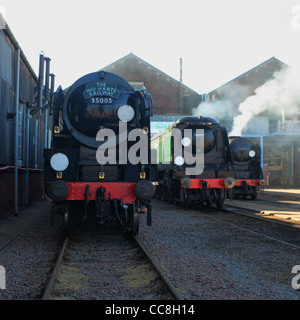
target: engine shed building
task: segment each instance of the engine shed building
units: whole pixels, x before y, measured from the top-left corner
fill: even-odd
[[[154,104],[153,116],[151,119],[151,135],[155,134],[184,115],[190,115],[193,109],[198,106],[202,98],[203,97],[193,90],[183,84],[181,78],[179,81],[171,77],[142,59],[131,53],[103,68],[103,70],[117,74],[127,80],[136,90],[140,90],[143,86],[148,90],[152,97]]]
[[[251,119],[242,131],[241,135],[249,138],[263,147],[263,162],[264,178],[267,182],[267,185],[273,187],[300,187],[300,105],[295,101],[294,109],[299,111],[289,115],[285,113],[283,107],[281,113],[273,113],[271,108],[259,113]],[[249,97],[255,95],[255,90],[263,85],[269,80],[273,78],[277,72],[289,68],[289,66],[274,57],[271,58],[212,91],[208,93],[210,106],[215,106],[230,105],[231,111],[226,113],[218,112],[219,116],[218,120],[226,125],[228,133],[230,134],[233,124],[234,117],[239,114],[239,104]],[[202,110],[200,104],[199,110]]]
[[[137,90],[144,86],[152,95],[154,102],[154,114],[151,120],[151,134],[155,134],[183,116],[194,114],[195,108],[203,115],[213,116],[226,126],[228,133],[232,130],[234,116],[240,114],[238,110],[240,103],[255,94],[255,90],[274,77],[274,75],[289,66],[275,57],[269,59],[233,79],[221,86],[206,94],[199,94],[186,86],[180,81],[174,79],[135,55],[131,53],[103,68],[104,70],[118,74],[127,80]],[[279,115],[274,114],[267,110],[254,116],[243,130],[241,135],[246,136],[255,142],[262,145],[263,151],[264,178],[269,186],[294,187],[300,187],[300,135],[300,105],[299,113],[295,121],[295,115],[289,117],[283,113]],[[217,106],[223,103],[230,105],[230,111],[222,112],[217,108],[215,114],[206,114],[202,107],[204,102],[208,102],[210,109],[215,102]]]
[[[38,83],[38,79],[21,48],[8,25],[0,14],[0,19],[1,23],[0,30],[0,138],[0,219],[12,213],[17,212],[27,204],[43,197],[43,149],[45,146],[45,136],[48,132],[44,126],[46,114],[42,112],[38,112],[30,116],[31,108],[34,102],[34,90]],[[16,193],[15,182],[17,180],[18,188]],[[17,152],[16,149],[16,140],[17,142]]]

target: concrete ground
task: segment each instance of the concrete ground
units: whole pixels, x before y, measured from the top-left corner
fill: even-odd
[[[247,209],[253,210],[256,214],[269,219],[273,219],[283,221],[294,225],[295,226],[300,227],[300,189],[281,189],[265,189],[259,193],[256,200],[244,199],[246,200],[234,200],[226,203],[226,204]]]
[[[0,250],[11,242],[15,238],[16,238],[21,231],[27,228],[34,223],[40,218],[45,215],[50,213],[51,204],[51,200],[40,200],[36,202],[23,209],[19,211],[18,216],[11,215],[0,220]]]

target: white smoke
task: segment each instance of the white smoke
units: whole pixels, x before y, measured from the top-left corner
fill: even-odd
[[[235,117],[233,123],[233,130],[228,134],[232,136],[236,135],[239,136],[252,118],[253,117],[265,111],[269,112],[273,115],[281,115],[284,110],[285,114],[290,116],[295,115],[299,115],[300,107],[300,92],[299,73],[296,73],[295,70],[289,69],[284,69],[275,73],[273,78],[269,80],[255,90],[255,94],[249,97],[239,105],[239,110],[240,114]]]
[[[234,89],[225,92],[227,100],[213,101],[208,101],[201,104],[193,110],[193,115],[210,116],[221,120],[234,116],[232,131],[228,134],[231,136],[240,136],[243,130],[252,118],[265,111],[271,116],[281,116],[284,111],[285,115],[294,120],[299,120],[296,115],[300,116],[300,72],[295,69],[286,68],[273,74],[273,78],[267,81],[261,86],[260,85],[250,97],[251,90],[248,86],[235,85]],[[249,97],[241,103],[238,108],[238,114],[236,107],[236,101],[241,100],[240,98],[247,96]]]
[[[225,91],[226,95],[226,99],[224,99],[213,101],[210,100],[200,104],[198,107],[193,109],[192,113],[195,117],[200,115],[208,117],[213,117],[219,120],[231,118],[236,112],[236,105],[235,101],[241,101],[241,99],[249,94],[251,89],[247,86],[242,86],[235,83],[232,90]]]
[[[201,115],[207,117],[212,117],[217,119],[225,119],[228,114],[232,114],[236,112],[232,104],[229,100],[224,100],[222,101],[217,101],[213,102],[209,101],[202,103],[196,108],[192,110],[192,115],[197,116]]]

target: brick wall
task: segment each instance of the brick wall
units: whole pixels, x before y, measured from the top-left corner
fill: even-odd
[[[5,217],[15,212],[14,197],[14,170],[11,166],[5,170],[0,170],[0,219]],[[29,173],[29,203],[32,203],[37,200],[42,198],[44,196],[43,177],[43,171],[39,170],[34,171],[30,170]],[[19,210],[25,207],[25,186],[26,188],[25,180],[26,170],[22,169],[18,171],[18,178],[19,182],[18,187],[18,204]]]
[[[154,114],[179,114],[180,96],[180,84],[178,81],[174,80],[158,70],[149,66],[136,58],[134,55],[109,67],[105,68],[105,70],[119,75],[129,82],[142,82],[151,95],[154,103]],[[184,88],[182,90],[183,100],[183,109],[187,115],[189,114],[192,108],[196,107],[200,101],[200,95],[194,93]],[[189,100],[185,98],[189,96],[194,96],[195,99]]]

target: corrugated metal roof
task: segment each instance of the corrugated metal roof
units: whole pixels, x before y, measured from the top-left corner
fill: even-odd
[[[21,57],[21,59],[31,75],[35,82],[37,83],[37,77],[33,69],[30,64],[16,39],[7,23],[1,14],[0,12],[1,19],[5,22],[5,28],[1,30],[5,31],[4,32],[8,37],[12,43],[16,50],[19,49],[20,49]]]

